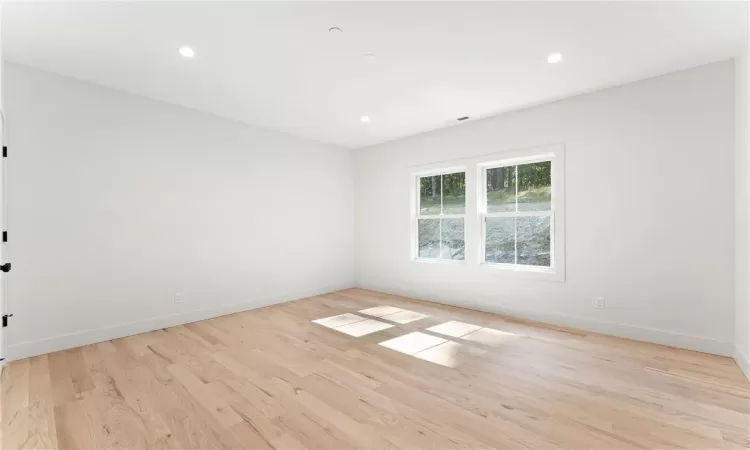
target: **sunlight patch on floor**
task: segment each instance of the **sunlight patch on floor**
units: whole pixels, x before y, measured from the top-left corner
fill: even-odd
[[[457,321],[450,321],[426,329],[435,333],[453,337],[461,337],[474,331],[481,329],[482,327],[475,325]]]
[[[417,312],[391,306],[384,305],[357,311],[360,313],[376,317],[401,324],[406,324],[428,317],[428,315]]]
[[[443,343],[412,355],[417,358],[440,365],[451,368],[455,368],[464,360],[468,357],[473,357],[480,356],[487,351],[451,341]]]
[[[447,340],[419,332],[414,332],[382,342],[379,345],[383,346],[408,355],[412,355],[429,348],[447,342]]]
[[[404,311],[403,309],[391,306],[387,306],[379,306],[358,311],[359,312],[370,316],[379,317]]]
[[[405,310],[400,312],[380,317],[383,319],[401,324],[405,324],[413,322],[430,316],[417,312]]]
[[[312,322],[354,337],[359,337],[393,327],[393,325],[379,321],[359,316],[355,314],[348,313],[340,315],[314,320]]]
[[[494,329],[488,328],[483,328],[463,336],[461,339],[482,344],[489,346],[495,346],[503,344],[511,340],[519,337],[515,334]]]
[[[360,321],[366,320],[366,318],[354,314],[348,313],[339,315],[315,320],[311,322],[330,328],[334,328],[346,325]]]
[[[362,336],[393,327],[393,325],[375,320],[371,319],[367,319],[362,321],[357,322],[342,326],[334,329],[337,331],[347,334],[354,337],[358,337]]]
[[[455,368],[468,358],[479,356],[487,352],[484,350],[467,345],[419,332],[413,332],[406,335],[391,339],[380,343],[381,346],[433,363],[446,367]]]
[[[456,321],[450,321],[426,329],[435,333],[457,338],[490,346],[495,346],[503,344],[512,339],[519,338],[516,334],[490,328],[485,328],[472,324]]]

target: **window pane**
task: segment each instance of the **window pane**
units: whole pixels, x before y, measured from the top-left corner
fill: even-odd
[[[441,258],[446,259],[463,260],[465,259],[464,224],[464,219],[442,219],[442,243]]]
[[[526,265],[550,267],[550,217],[517,217],[517,242],[518,257],[517,264]]]
[[[518,192],[518,211],[549,211],[551,206],[551,161],[527,164],[517,166]]]
[[[425,215],[436,215],[441,213],[441,197],[440,193],[441,189],[441,175],[435,175],[437,176],[420,177],[420,214]]]
[[[418,219],[418,256],[421,258],[440,258],[440,219]]]
[[[443,214],[465,214],[465,173],[463,172],[456,173],[443,175],[442,179],[443,193]]]
[[[511,264],[515,263],[515,218],[511,217],[487,217],[486,222],[485,261],[492,263],[507,263]]]
[[[506,212],[515,211],[515,195],[516,191],[515,184],[515,166],[510,166],[490,169],[487,169],[486,173],[487,183],[487,211],[491,213],[494,212]]]

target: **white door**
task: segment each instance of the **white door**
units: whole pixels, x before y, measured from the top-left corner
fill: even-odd
[[[0,232],[7,230],[6,226],[7,222],[6,191],[5,186],[7,178],[6,175],[6,158],[0,156]],[[5,149],[6,142],[5,137],[3,97],[4,93],[2,51],[2,42],[0,42],[0,143]],[[5,323],[4,316],[8,314],[6,302],[6,274],[0,271],[0,315]],[[5,361],[1,359],[6,357],[6,349],[7,345],[6,332],[7,328],[3,327],[0,322],[0,370],[2,369],[2,365]],[[0,239],[0,264],[4,264],[7,255],[6,248],[5,239]],[[0,41],[2,34],[2,5],[0,5]]]
[[[1,40],[2,34],[2,5],[0,5],[0,144],[5,145],[5,138],[3,98],[3,81],[2,44]],[[5,158],[0,156],[0,231],[6,230],[6,219],[5,182],[6,178],[5,173]],[[5,279],[4,274],[0,271],[0,317],[7,315],[7,310],[5,300]],[[6,327],[0,327],[0,372],[2,369],[6,352]],[[4,263],[5,253],[5,244],[0,241],[0,264]]]
[[[6,273],[0,271],[0,315],[3,319],[0,325],[0,358],[5,358],[6,352],[6,327],[2,326],[5,322],[5,315],[7,314],[5,288],[6,290]],[[6,195],[5,191],[6,169],[6,157],[0,157],[0,231],[6,230]],[[4,146],[5,144],[3,111],[0,106],[0,142]],[[0,239],[0,264],[5,264],[6,248],[5,239]],[[1,359],[0,364],[5,363]],[[2,233],[3,238],[6,233]]]
[[[5,315],[7,314],[5,288],[6,290],[6,279],[7,273],[0,271],[0,315],[3,319],[0,325],[0,358],[5,358],[6,352],[6,327],[2,326],[5,322]],[[5,191],[6,169],[6,157],[0,157],[0,232],[6,230],[6,195]],[[0,141],[5,149],[4,122],[3,111],[0,106]],[[0,239],[0,264],[5,264],[6,248],[5,239]],[[1,359],[0,364],[5,363]],[[2,233],[3,238],[6,233]]]

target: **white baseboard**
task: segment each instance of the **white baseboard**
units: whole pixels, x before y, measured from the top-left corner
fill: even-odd
[[[744,355],[738,347],[735,347],[734,359],[746,377],[750,380],[750,359],[748,355]]]
[[[185,312],[102,328],[83,331],[40,340],[23,342],[9,345],[7,349],[7,360],[11,361],[119,338],[249,310],[351,288],[352,284],[333,286],[300,294],[268,298]],[[708,338],[674,333],[660,330],[588,319],[560,314],[515,310],[501,307],[489,308],[485,305],[477,305],[471,304],[470,308],[492,313],[502,314],[562,326],[642,341],[692,350],[724,356],[733,356],[744,373],[750,380],[750,360],[737,349],[733,344]],[[420,299],[451,306],[468,307],[458,303],[449,303],[435,299],[423,298],[419,292],[365,282],[356,284],[359,288]],[[2,362],[0,362],[0,374],[2,370]]]
[[[7,348],[7,360],[11,361],[54,352],[147,332],[249,310],[286,302],[320,295],[353,287],[351,283],[344,285],[330,286],[312,291],[297,294],[266,298],[209,308],[190,311],[102,328],[83,331],[40,340],[9,344]]]
[[[400,287],[396,288],[375,283],[357,281],[357,287],[360,288],[414,298],[451,306],[462,307],[493,313],[532,320],[549,324],[568,327],[608,335],[713,354],[723,356],[733,356],[735,351],[734,344],[704,337],[680,334],[662,330],[595,320],[560,314],[504,308],[501,304],[497,306],[482,304],[463,305],[459,303],[450,303],[434,298],[426,298],[418,292]]]

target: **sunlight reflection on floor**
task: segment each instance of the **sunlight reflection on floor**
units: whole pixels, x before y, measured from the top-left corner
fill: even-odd
[[[346,334],[354,337],[358,337],[362,336],[393,327],[394,325],[348,313],[340,315],[314,320],[312,322],[323,326]]]
[[[428,331],[453,337],[461,337],[474,331],[481,329],[482,327],[458,321],[450,321],[426,329]]]
[[[371,319],[366,319],[366,320],[335,328],[335,330],[355,337],[359,337],[362,336],[393,327],[393,325]]]
[[[497,346],[507,342],[508,340],[518,338],[516,334],[495,329],[489,328],[484,328],[479,326],[457,321],[451,321],[428,328],[427,330],[440,334],[455,337],[489,346]]]
[[[346,325],[360,321],[366,320],[367,318],[349,313],[339,315],[315,320],[311,322],[330,328],[334,328]]]
[[[391,306],[380,306],[358,311],[360,313],[376,317],[401,324],[407,324],[428,317],[428,315]]]
[[[370,316],[379,317],[404,311],[403,309],[391,306],[379,306],[375,307],[366,309],[358,311],[359,312]]]
[[[451,341],[446,342],[414,354],[414,357],[450,368],[455,368],[467,357],[471,357],[480,356],[487,351]]]
[[[461,338],[468,341],[475,342],[490,346],[496,346],[505,343],[509,340],[518,338],[515,334],[488,328],[483,328],[466,335]]]
[[[417,312],[405,310],[400,312],[380,317],[383,319],[401,324],[405,324],[413,322],[430,316]]]
[[[382,342],[379,345],[383,346],[408,355],[412,355],[416,353],[434,346],[447,342],[445,339],[440,338],[420,332],[413,332],[408,334]]]
[[[436,364],[454,369],[462,363],[486,353],[483,349],[420,332],[412,332],[380,343],[380,346]],[[458,321],[449,321],[425,329],[428,331],[450,337],[487,346],[498,346],[520,337],[512,333]],[[391,324],[350,313],[314,320],[312,322],[354,337],[358,337],[395,327]],[[410,323],[429,316],[424,314],[390,306],[379,306],[359,311],[359,313],[402,324]]]

